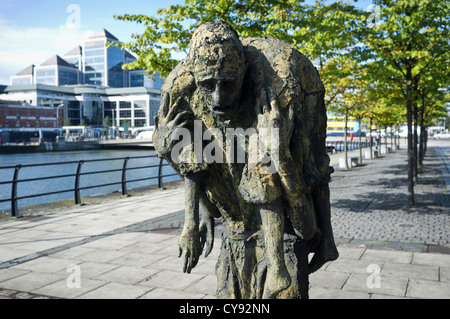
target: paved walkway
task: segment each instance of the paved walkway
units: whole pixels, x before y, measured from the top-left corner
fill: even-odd
[[[215,298],[216,281],[215,266],[219,251],[220,239],[218,234],[213,252],[208,258],[202,258],[191,274],[182,274],[182,263],[178,256],[177,240],[183,223],[184,192],[182,188],[171,188],[125,198],[107,200],[100,204],[78,206],[39,216],[0,223],[0,298],[143,298],[175,298],[188,299]],[[364,159],[363,164],[350,170],[336,169],[331,184],[332,221],[340,255],[338,260],[327,264],[320,270],[310,276],[311,285],[310,298],[355,298],[359,299],[398,298],[450,298],[450,203],[448,185],[450,174],[450,142],[430,141],[424,170],[415,189],[417,205],[411,209],[406,209],[406,152],[404,148],[375,159]],[[341,153],[331,155],[333,165],[337,166]]]

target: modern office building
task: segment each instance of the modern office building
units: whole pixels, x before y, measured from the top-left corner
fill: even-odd
[[[53,119],[50,127],[60,127],[64,125],[101,125],[109,120],[112,126],[124,126],[135,127],[152,126],[159,107],[162,80],[158,75],[148,76],[145,70],[123,70],[121,65],[134,61],[135,57],[127,51],[106,43],[120,41],[105,29],[101,29],[83,42],[61,56],[55,55],[38,65],[30,65],[10,78],[10,85],[0,88],[0,100],[19,102],[11,105],[0,104],[0,115],[7,113],[8,118],[0,116],[0,128],[20,128],[25,121],[21,121],[22,111],[11,111],[22,107],[41,109],[62,110],[51,114],[61,115],[62,119]],[[42,121],[29,121],[25,126],[42,126]]]

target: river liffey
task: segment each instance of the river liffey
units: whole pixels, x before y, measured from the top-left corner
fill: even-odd
[[[137,179],[143,179],[158,176],[158,167],[146,168],[137,167],[159,165],[159,158],[146,156],[156,155],[154,150],[134,150],[102,150],[36,153],[18,154],[1,154],[0,159],[0,167],[12,167],[7,169],[0,169],[0,182],[12,181],[14,174],[14,166],[19,165],[70,162],[74,163],[59,165],[51,165],[28,167],[22,167],[19,171],[18,180],[32,179],[45,177],[77,174],[78,162],[82,160],[87,161],[81,165],[81,173],[95,172],[109,170],[120,170],[117,171],[99,174],[80,175],[79,188],[114,183],[119,184],[81,190],[81,196],[88,196],[106,194],[121,191],[122,171],[124,164],[124,158],[131,157],[127,162],[126,180],[131,181]],[[17,198],[38,194],[56,192],[75,188],[75,176],[57,178],[23,182],[17,184]],[[21,199],[18,202],[19,207],[34,205],[74,198],[74,191],[69,191],[64,193]],[[127,189],[149,186],[158,183],[158,178],[126,183]],[[0,184],[0,200],[10,199],[12,192],[12,183]],[[0,211],[9,211],[11,207],[11,201],[0,202]],[[162,174],[166,175],[175,173],[170,166],[164,166]],[[164,179],[164,182],[179,180],[179,176],[171,176]],[[89,160],[105,159],[101,161],[89,162]]]

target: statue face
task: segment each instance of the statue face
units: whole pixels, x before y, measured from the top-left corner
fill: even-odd
[[[235,74],[226,74],[226,72],[220,72],[225,74],[217,76],[213,75],[204,75],[197,80],[197,84],[199,88],[199,93],[204,96],[210,111],[220,119],[228,119],[233,115],[237,108],[241,93],[242,77]]]

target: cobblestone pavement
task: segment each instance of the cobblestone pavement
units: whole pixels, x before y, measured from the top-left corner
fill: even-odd
[[[407,207],[408,194],[407,189],[407,161],[406,152],[404,148],[377,159],[363,161],[362,165],[349,170],[337,170],[332,176],[330,186],[333,230],[335,235],[342,243],[347,239],[356,243],[360,240],[371,241],[376,245],[394,249],[422,250],[428,249],[430,245],[450,246],[450,198],[445,180],[448,170],[445,173],[450,143],[431,140],[424,164],[423,171],[419,176],[419,182],[414,188],[416,206],[411,208]]]

